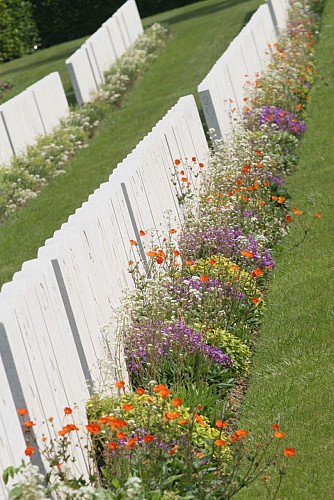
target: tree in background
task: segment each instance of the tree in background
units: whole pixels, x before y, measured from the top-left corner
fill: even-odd
[[[39,38],[35,22],[32,13],[32,6],[29,1],[17,0],[0,0],[0,62],[8,61],[21,56],[24,54],[32,52],[38,45]]]

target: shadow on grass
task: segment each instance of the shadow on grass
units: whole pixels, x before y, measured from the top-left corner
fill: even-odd
[[[184,13],[180,14],[176,14],[168,18],[168,24],[170,25],[179,23],[193,18],[194,17],[201,17],[207,15],[211,15],[216,12],[220,12],[226,9],[228,9],[249,1],[250,0],[227,0],[215,5],[205,6],[194,8],[189,12]]]

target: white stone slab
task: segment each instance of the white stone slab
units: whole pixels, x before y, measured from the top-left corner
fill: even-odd
[[[87,44],[91,45],[91,49],[94,54],[98,68],[99,68],[99,72],[104,82],[104,72],[108,70],[116,60],[116,55],[111,42],[108,31],[107,26],[103,26],[98,30],[87,40]]]
[[[12,148],[9,135],[8,134],[5,123],[3,119],[2,110],[1,112],[2,108],[0,105],[0,165],[5,165],[9,163],[14,154],[13,148]]]
[[[35,98],[31,90],[28,89],[5,103],[1,107],[1,113],[6,124],[7,129],[15,154],[23,154],[27,146],[34,143],[40,135],[44,135],[45,131],[42,120],[37,107]]]
[[[284,0],[266,0],[273,20],[274,25],[280,30],[284,30],[286,28],[288,15],[289,2]]]
[[[135,0],[128,0],[119,8],[118,12],[121,16],[131,46],[135,42],[139,35],[140,35],[144,32],[141,20]]]
[[[127,50],[127,46],[124,40],[121,30],[119,22],[115,16],[110,17],[107,21],[102,25],[107,28],[109,37],[115,53],[117,58],[121,57],[125,52]]]
[[[81,47],[68,59],[66,60],[66,64],[78,104],[81,105],[86,102],[90,102],[92,98],[92,93],[98,89],[98,85],[90,60],[89,54],[85,47]]]
[[[53,72],[37,82],[29,88],[33,93],[44,127],[45,131],[47,134],[51,133],[54,128],[59,125],[61,119],[68,115],[69,111],[69,107],[63,86],[58,72]]]
[[[124,45],[127,51],[130,47],[131,47],[132,43],[124,15],[121,9],[119,9],[114,13],[113,17],[118,25],[122,40]]]

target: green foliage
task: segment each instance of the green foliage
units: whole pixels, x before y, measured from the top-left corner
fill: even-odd
[[[32,16],[32,8],[29,1],[13,0],[0,0],[0,62],[7,61],[21,56],[24,54],[32,52],[38,43],[38,35],[36,26]]]
[[[96,31],[102,24],[105,21],[115,13],[118,8],[122,6],[125,0],[114,0],[110,3],[103,0],[73,0],[69,2],[65,0],[30,0],[34,8],[34,18],[36,22],[43,47],[47,47],[77,38],[90,35]],[[137,0],[137,4],[141,18],[164,11],[192,3],[194,3],[194,0]]]
[[[250,362],[250,348],[237,337],[229,332],[218,328],[206,331],[206,339],[210,345],[214,345],[218,347],[230,357],[234,362],[233,369],[238,373],[246,373],[248,370]]]

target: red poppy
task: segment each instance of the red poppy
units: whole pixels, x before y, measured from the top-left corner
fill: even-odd
[[[174,162],[174,164],[178,166],[179,164],[180,166],[181,161],[179,159],[175,159]]]
[[[272,427],[274,430],[278,430],[280,428],[279,424],[273,424]]]
[[[146,231],[140,230],[139,232],[140,236],[145,236],[146,233],[144,232]]]
[[[64,413],[68,415],[72,414],[72,409],[68,407],[65,407],[64,409]]]
[[[146,435],[144,438],[144,442],[147,443],[151,442],[152,440],[153,442],[154,436],[152,435]]]

